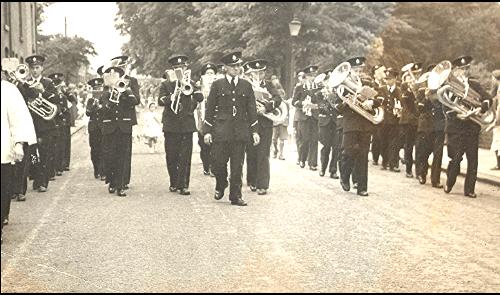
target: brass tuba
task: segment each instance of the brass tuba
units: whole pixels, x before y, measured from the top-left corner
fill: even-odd
[[[488,131],[495,126],[496,119],[494,110],[491,108],[483,114],[481,114],[481,107],[480,94],[470,87],[467,79],[462,81],[452,74],[452,65],[450,61],[446,60],[438,64],[430,73],[428,79],[428,88],[431,90],[437,91],[437,96],[439,101],[456,113],[468,116],[474,122],[481,126],[482,131]]]
[[[378,124],[381,123],[384,117],[384,110],[382,106],[375,108],[371,111],[366,110],[361,104],[368,99],[372,99],[378,94],[375,90],[369,86],[363,85],[359,76],[351,70],[351,65],[347,62],[343,62],[335,68],[331,74],[327,84],[331,88],[336,88],[337,94],[342,101],[348,104],[350,108],[374,124]]]

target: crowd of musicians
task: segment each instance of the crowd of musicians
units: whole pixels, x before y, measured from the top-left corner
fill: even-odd
[[[371,149],[373,163],[390,172],[400,172],[400,149],[404,150],[403,162],[406,177],[415,177],[421,185],[427,182],[429,157],[432,153],[430,180],[433,188],[443,188],[447,194],[451,191],[456,181],[463,155],[467,157],[467,172],[463,189],[465,196],[476,198],[475,185],[477,176],[479,133],[499,123],[498,92],[498,70],[493,91],[489,94],[468,71],[472,58],[466,55],[447,63],[431,64],[424,68],[421,63],[412,63],[398,70],[380,65],[368,68],[364,57],[351,58],[333,68],[318,73],[319,66],[311,65],[297,72],[297,83],[289,99],[276,77],[269,78],[267,71],[269,61],[262,59],[244,60],[241,52],[231,52],[215,63],[205,63],[197,74],[199,81],[192,81],[189,57],[183,54],[171,56],[159,89],[158,104],[163,107],[162,122],[166,165],[169,177],[169,191],[189,196],[193,135],[197,132],[204,175],[215,176],[214,199],[221,200],[229,186],[228,196],[232,205],[247,206],[242,194],[244,162],[246,158],[246,181],[251,191],[263,195],[269,191],[271,175],[270,162],[272,145],[274,158],[284,159],[284,141],[288,138],[287,129],[289,110],[294,109],[293,120],[298,156],[297,165],[317,171],[322,178],[328,172],[331,178],[340,180],[340,186],[347,192],[353,187],[359,196],[368,196],[368,154]],[[54,73],[45,77],[43,73],[44,56],[35,55],[26,58],[29,73],[26,77],[22,71],[7,72],[6,78],[16,86],[30,112],[35,133],[34,139],[20,142],[24,156],[14,164],[9,194],[20,202],[25,199],[28,177],[33,178],[33,189],[46,193],[50,180],[69,170],[70,146],[69,102],[77,100],[65,87],[64,74]],[[137,79],[130,75],[131,58],[119,55],[97,70],[98,77],[87,82],[89,89],[86,99],[90,151],[94,177],[107,183],[108,192],[124,198],[130,182],[132,150],[132,129],[137,123],[136,107],[140,102],[141,90]],[[461,94],[441,80],[439,87],[430,88],[432,75],[438,75],[447,69],[465,88]],[[476,93],[474,110],[461,112],[443,103],[443,98],[469,100],[468,91]],[[441,164],[446,137],[449,160],[445,183],[441,183]],[[9,201],[4,203],[4,187],[2,183],[2,225],[8,222]],[[495,114],[493,122],[481,122],[474,118],[491,113]],[[318,142],[322,145],[318,163]]]

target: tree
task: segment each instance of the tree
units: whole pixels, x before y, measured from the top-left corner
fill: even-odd
[[[64,74],[67,82],[76,82],[80,79],[78,74],[81,68],[89,65],[88,56],[94,56],[97,54],[91,42],[80,37],[65,37],[59,34],[49,36],[39,35],[39,40],[38,53],[46,57],[46,61],[44,65],[44,72],[49,73],[60,72]]]

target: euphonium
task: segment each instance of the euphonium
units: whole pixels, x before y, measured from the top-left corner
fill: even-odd
[[[483,114],[481,114],[481,107],[480,94],[470,87],[467,78],[462,82],[457,77],[452,74],[452,63],[446,60],[438,64],[430,73],[428,80],[428,88],[431,90],[437,90],[437,97],[440,102],[458,114],[466,115],[474,122],[481,126],[482,130],[487,131],[494,127],[496,120],[494,110],[491,108]]]
[[[337,94],[342,101],[348,104],[350,108],[374,124],[378,124],[382,122],[384,115],[384,111],[383,107],[379,107],[375,108],[371,111],[366,110],[362,105],[363,102],[368,99],[372,99],[378,94],[375,90],[369,86],[363,85],[359,76],[351,70],[351,65],[347,62],[343,62],[333,70],[328,81],[328,87],[336,89]]]
[[[28,103],[28,108],[34,113],[41,117],[42,119],[47,120],[51,120],[57,115],[58,111],[57,106],[41,96],[41,94],[39,94],[33,101],[29,102]],[[54,96],[54,94],[53,93],[50,97]]]

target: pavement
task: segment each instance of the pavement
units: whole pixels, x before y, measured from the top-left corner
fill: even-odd
[[[164,152],[151,153],[141,141],[134,142],[132,165],[132,182],[126,198],[109,194],[104,183],[93,178],[87,134],[82,130],[73,134],[71,170],[50,183],[48,193],[28,192],[26,202],[12,202],[10,224],[4,228],[4,240],[1,250],[1,292],[307,292],[500,292],[500,233],[500,187],[480,182],[476,186],[477,200],[462,196],[463,178],[459,178],[455,187],[450,194],[404,177],[403,173],[381,171],[380,167],[369,165],[369,197],[360,197],[352,192],[343,192],[337,180],[319,176],[317,172],[299,168],[295,163],[294,144],[286,144],[286,161],[272,160],[271,188],[266,196],[259,196],[244,187],[242,196],[250,205],[246,207],[231,206],[226,196],[220,201],[213,200],[214,178],[203,175],[197,144],[192,158],[191,197],[168,192],[168,180]]]

